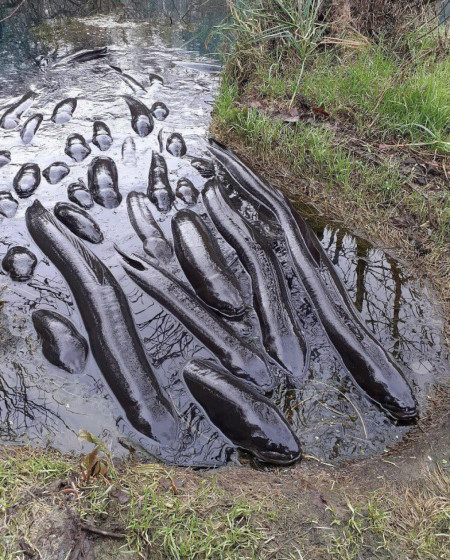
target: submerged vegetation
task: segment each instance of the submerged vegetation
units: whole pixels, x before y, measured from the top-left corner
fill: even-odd
[[[243,154],[247,154],[274,184],[288,190],[291,196],[313,204],[322,211],[413,258],[421,257],[423,271],[434,279],[444,305],[448,304],[448,285],[450,281],[450,194],[448,190],[450,146],[450,66],[448,24],[436,27],[436,18],[418,8],[413,16],[400,17],[395,31],[381,28],[366,35],[357,29],[357,22],[332,21],[332,4],[316,0],[230,0],[230,17],[217,31],[224,39],[225,72],[215,110],[215,133]]]

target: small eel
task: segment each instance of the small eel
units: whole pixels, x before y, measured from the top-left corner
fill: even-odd
[[[247,224],[244,220],[232,207],[222,185],[215,179],[208,181],[203,192],[203,202],[213,222],[223,237],[235,250],[241,262],[251,278],[254,306],[260,322],[264,346],[267,352],[294,375],[298,376],[304,372],[308,361],[306,345],[292,309],[290,294],[283,271],[276,257],[258,233]]]

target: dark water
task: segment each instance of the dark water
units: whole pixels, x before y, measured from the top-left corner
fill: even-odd
[[[213,98],[218,86],[214,57],[204,49],[207,30],[224,16],[224,2],[172,2],[129,2],[118,7],[103,2],[103,13],[93,13],[96,3],[83,3],[85,16],[73,2],[30,2],[17,16],[0,25],[0,109],[32,88],[40,94],[29,115],[38,110],[44,113],[44,122],[30,146],[23,146],[17,130],[0,132],[0,150],[11,150],[12,163],[0,169],[0,190],[9,190],[21,163],[37,162],[42,170],[55,160],[68,163],[72,173],[56,186],[43,181],[33,197],[21,201],[14,219],[0,219],[0,260],[16,244],[28,247],[39,257],[33,280],[16,284],[2,271],[0,275],[3,305],[0,312],[0,430],[3,441],[50,445],[63,450],[82,450],[75,434],[83,428],[108,441],[117,455],[131,446],[156,450],[129,426],[90,354],[84,375],[71,375],[45,361],[30,318],[33,309],[52,309],[71,319],[83,335],[87,334],[67,283],[31,240],[24,223],[25,210],[37,197],[50,210],[57,201],[67,201],[66,186],[80,177],[86,180],[88,162],[99,153],[93,145],[90,159],[76,164],[63,153],[66,136],[77,132],[90,139],[94,119],[106,121],[115,140],[108,154],[118,165],[120,190],[124,196],[131,190],[145,191],[152,150],[158,150],[157,133],[181,132],[187,141],[188,155],[208,157],[206,138]],[[341,229],[312,223],[369,328],[403,367],[421,406],[424,402],[428,384],[446,369],[441,341],[441,321],[429,294],[402,270],[394,259]],[[304,293],[294,280],[291,291],[311,352],[310,372],[301,389],[280,391],[274,397],[297,432],[305,453],[326,461],[357,457],[377,452],[401,439],[408,428],[395,426],[355,386],[328,341]],[[91,248],[112,271],[128,297],[141,337],[160,384],[181,419],[183,431],[177,451],[165,460],[192,465],[221,465],[237,458],[233,447],[200,413],[181,380],[180,372],[190,357],[211,356],[170,314],[133,284],[120,265],[113,243],[128,253],[142,254],[142,245],[129,222],[124,201],[115,211],[97,205],[89,212],[101,226],[106,241]],[[146,139],[132,133],[128,108],[120,95],[132,92],[103,60],[62,68],[41,71],[32,59],[57,49],[58,57],[80,49],[108,45],[108,61],[134,77],[148,89],[142,100],[148,107],[155,101],[164,101],[171,113]],[[174,158],[165,152],[173,187],[179,177],[188,177],[200,191],[206,181],[193,169],[188,158]],[[79,98],[73,120],[59,128],[49,120],[55,104],[68,96]],[[246,298],[250,300],[249,280],[229,246],[219,239],[230,267],[239,279]],[[255,316],[250,312],[243,323],[233,325],[243,337],[262,343]],[[121,162],[121,142],[132,134],[137,146],[137,165],[127,166]],[[184,206],[179,200],[171,213],[159,216],[160,224],[169,238],[171,215]],[[166,86],[149,86],[148,72],[163,75]],[[47,17],[68,15],[69,19],[48,21]],[[201,201],[194,209],[205,216]]]

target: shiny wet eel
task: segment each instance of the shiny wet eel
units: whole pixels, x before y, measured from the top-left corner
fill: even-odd
[[[130,221],[133,227],[143,244],[143,248],[146,253],[159,261],[166,264],[171,261],[173,254],[172,246],[163,233],[153,215],[150,202],[145,194],[132,191],[127,196],[127,210]]]
[[[26,223],[31,236],[40,248],[64,276],[71,289],[76,301],[89,337],[92,353],[106,381],[125,412],[126,416],[133,427],[145,435],[157,441],[162,445],[167,445],[176,440],[177,432],[177,424],[170,405],[158,386],[154,373],[147,359],[133,320],[126,296],[110,271],[91,251],[45,209],[39,201],[35,201],[26,211]]]
[[[267,360],[261,352],[253,348],[237,336],[231,328],[218,318],[192,293],[179,280],[159,266],[157,262],[145,263],[120,252],[123,258],[122,265],[129,276],[147,293],[171,313],[203,344],[221,361],[224,366],[237,376],[259,387],[264,391],[268,391],[274,388],[274,380],[268,368]]]
[[[210,307],[225,317],[236,319],[242,316],[245,310],[245,306],[236,280],[228,270],[221,248],[200,216],[191,210],[186,209],[178,211],[172,219],[172,229],[175,251],[178,260],[188,280],[199,297]]]
[[[275,464],[289,464],[299,460],[302,456],[299,441],[280,412],[272,402],[216,364],[208,360],[195,359],[189,362],[184,368],[183,373],[184,379],[190,391],[196,400],[202,407],[213,424],[237,446],[249,452],[262,461]]]
[[[282,226],[292,262],[298,277],[305,287],[330,340],[340,355],[346,367],[354,379],[370,398],[396,419],[404,422],[412,420],[418,416],[417,406],[411,389],[398,367],[364,324],[319,243],[310,229],[283,194],[267,185],[230,150],[215,141],[211,141],[210,151],[226,169],[238,190],[243,190],[272,211]],[[340,306],[334,301],[321,278],[318,266],[319,260],[329,269],[335,285],[341,297]]]
[[[251,278],[254,304],[260,323],[264,346],[269,355],[277,360],[295,376],[302,374],[307,364],[307,352],[305,342],[292,309],[289,291],[284,274],[275,255],[256,231],[252,229],[232,207],[221,184],[215,180],[209,180],[203,192],[203,200],[209,215],[217,228],[224,238],[235,250],[241,262]]]

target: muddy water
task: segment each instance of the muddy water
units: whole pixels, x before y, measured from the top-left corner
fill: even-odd
[[[11,190],[14,177],[22,163],[36,162],[42,170],[57,160],[70,166],[70,175],[54,186],[43,180],[33,197],[21,200],[15,218],[0,219],[0,260],[13,245],[23,245],[35,253],[39,261],[32,279],[24,283],[13,282],[3,270],[0,276],[3,305],[0,312],[0,391],[1,437],[3,441],[49,445],[62,450],[80,451],[82,447],[75,434],[83,428],[108,441],[116,454],[127,453],[131,447],[180,465],[217,466],[240,459],[234,448],[202,414],[183,384],[180,371],[191,357],[213,357],[178,321],[126,277],[113,244],[128,253],[142,254],[142,245],[129,222],[124,198],[130,190],[145,191],[152,150],[159,150],[158,133],[182,132],[189,151],[181,160],[165,152],[172,188],[180,177],[188,177],[200,191],[206,182],[190,164],[190,157],[208,157],[206,140],[213,98],[218,86],[215,59],[203,49],[202,31],[220,18],[225,4],[216,0],[186,14],[186,2],[175,2],[169,11],[165,2],[134,2],[126,12],[87,16],[43,23],[45,13],[21,14],[22,38],[17,45],[13,28],[4,28],[1,47],[5,61],[0,68],[0,109],[32,88],[40,95],[22,121],[36,111],[44,113],[44,121],[30,146],[21,142],[18,130],[0,132],[0,150],[11,150],[12,163],[0,169],[0,190]],[[130,427],[91,355],[82,375],[70,374],[46,362],[30,319],[35,309],[51,309],[69,318],[86,338],[86,332],[73,297],[63,277],[32,241],[23,221],[26,209],[37,198],[50,210],[57,201],[67,201],[67,186],[81,176],[86,182],[88,163],[101,152],[91,143],[92,155],[83,162],[75,163],[63,153],[67,135],[77,133],[90,140],[95,119],[108,123],[114,142],[105,154],[117,163],[123,203],[113,211],[97,205],[89,212],[100,225],[106,241],[90,247],[110,269],[127,295],[141,337],[160,386],[178,414],[182,428],[177,448],[164,452]],[[404,273],[398,262],[341,229],[316,224],[311,222],[370,329],[401,365],[422,406],[429,382],[445,372],[440,320],[428,293]],[[374,454],[402,438],[408,428],[396,426],[356,388],[329,342],[301,287],[297,284],[286,261],[284,270],[290,279],[293,297],[311,353],[309,373],[296,389],[281,388],[272,396],[293,426],[307,454],[328,462]],[[121,95],[132,93],[129,87],[107,63],[120,67],[147,89],[140,98],[147,106],[162,100],[171,112],[166,121],[156,123],[154,132],[142,139],[132,131],[128,108]],[[59,57],[83,48],[108,45],[109,58],[72,66],[39,68],[32,59],[57,48]],[[218,237],[229,266],[239,280],[246,302],[251,303],[250,282],[230,247]],[[61,126],[49,120],[56,103],[68,97],[78,97],[78,106],[71,121]],[[229,323],[244,339],[262,345],[256,315],[250,311],[241,323]],[[122,142],[131,134],[136,144],[136,163],[126,166],[121,157]],[[185,204],[178,200],[170,213],[157,215],[161,227],[170,239],[170,217]],[[166,85],[149,85],[149,72],[162,75]],[[206,217],[201,200],[193,210]],[[184,280],[181,270],[173,264],[171,271]],[[279,256],[282,261],[286,249],[280,244]]]

